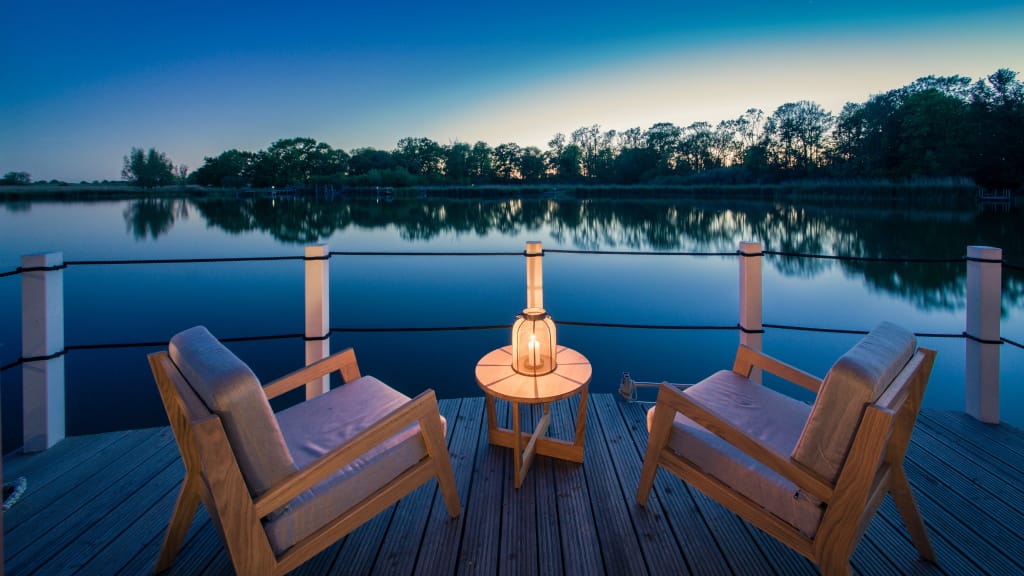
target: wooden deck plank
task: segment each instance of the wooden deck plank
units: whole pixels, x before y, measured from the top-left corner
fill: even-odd
[[[540,469],[540,461],[545,457],[537,457],[520,488],[515,489],[512,468],[509,464],[512,450],[504,449],[505,456],[501,459],[506,462],[503,474],[506,486],[497,497],[501,500],[502,520],[499,536],[499,549],[500,553],[496,572],[501,576],[530,576],[539,574],[540,569],[538,555],[540,543],[538,532],[538,507],[536,494],[538,483],[544,481],[543,476],[539,477]],[[522,429],[527,430],[534,430],[542,412],[541,406],[522,405],[520,409],[522,416]],[[497,424],[507,428],[511,427],[510,420],[502,417]],[[505,410],[506,414],[510,417],[510,410]]]
[[[948,527],[942,532],[956,535],[958,547],[969,555],[996,556],[998,562],[993,561],[992,565],[1011,567],[1013,572],[1024,573],[1024,565],[1022,553],[1024,542],[1018,532],[1018,528],[1008,528],[994,520],[991,515],[971,501],[969,496],[935,485],[929,493],[940,492],[944,495],[939,500],[927,494],[917,499],[925,501],[922,507],[934,511],[933,503],[943,510],[955,527]],[[920,477],[928,477],[928,481],[937,484],[942,483],[941,479],[912,462],[907,462],[908,474],[911,469]],[[999,542],[996,546],[987,535],[1000,534]],[[943,521],[933,518],[934,523]]]
[[[947,490],[958,496],[969,506],[958,511],[967,518],[983,517],[987,525],[990,519],[996,523],[992,530],[1010,531],[1003,546],[1017,557],[1024,557],[1024,537],[1016,533],[1024,523],[1024,515],[1016,505],[1020,505],[1018,501],[1009,504],[1001,498],[1000,490],[992,488],[986,478],[981,478],[977,475],[969,475],[970,464],[947,452],[942,455],[926,449],[926,443],[932,438],[927,434],[920,434],[919,442],[908,450],[905,466],[908,472],[914,471],[916,476],[941,485],[933,488],[937,490]]]
[[[654,501],[658,501],[692,574],[731,574],[731,569],[722,551],[693,498],[694,490],[673,475],[663,470],[658,470],[648,505]],[[646,407],[636,403],[624,403],[619,407],[626,421],[631,423],[628,427],[636,447],[641,464],[645,453],[648,439],[648,432],[646,424]]]
[[[329,574],[349,574],[354,575],[369,574],[373,567],[385,534],[394,519],[396,506],[392,505],[324,551],[317,555],[318,562],[310,561],[291,573],[295,575],[306,574],[311,576]]]
[[[854,553],[851,562],[856,572],[865,576],[888,576],[894,574],[908,574],[935,575],[944,573],[940,567],[921,559],[909,538],[904,526],[897,516],[895,525],[888,517],[887,510],[895,512],[895,505],[887,496],[888,506],[883,505],[877,513],[864,538]]]
[[[131,472],[135,464],[142,465],[155,454],[161,454],[167,462],[166,446],[174,440],[158,429],[152,429],[145,433],[123,438],[116,446],[109,446],[94,454],[94,459],[65,472],[62,476],[33,489],[34,473],[28,477],[29,487],[21,500],[5,514],[4,521],[6,534],[5,551],[9,557],[17,554],[26,543],[30,543],[60,524],[68,516],[104,492],[123,475]],[[126,464],[117,465],[126,459]]]
[[[986,573],[984,566],[975,558],[970,558],[954,545],[949,537],[941,529],[941,525],[935,525],[930,522],[927,514],[922,509],[922,514],[928,530],[930,540],[937,557],[939,567],[944,573],[956,576],[967,574],[977,574]],[[906,549],[912,549],[913,546],[892,499],[887,497],[880,508],[878,516],[890,524],[898,537],[902,538]],[[921,566],[927,564],[919,560],[915,564],[911,570],[919,570]],[[905,565],[899,565],[898,571],[906,570]],[[920,496],[915,498],[920,501]]]
[[[74,436],[66,438],[50,449],[42,452],[27,454],[19,450],[4,456],[3,469],[4,482],[20,476],[38,476],[34,484],[41,487],[46,483],[42,481],[44,475],[52,479],[59,477],[78,464],[89,461],[100,451],[132,435],[139,431],[128,430],[92,435]]]
[[[584,466],[578,464],[557,459],[552,459],[556,487],[562,562],[565,574],[574,575],[594,576],[606,573],[601,554],[601,547],[591,506],[592,502],[586,480],[584,469],[589,454],[585,452]],[[551,409],[552,417],[551,427],[553,436],[565,438],[566,431],[575,428],[575,419],[578,409],[578,397],[573,397],[553,404]]]
[[[558,512],[558,495],[553,460],[548,458],[538,458],[528,480],[534,492],[536,503],[536,532],[538,573],[547,576],[562,576],[565,572],[560,542],[560,518]],[[507,573],[514,576],[512,572]]]
[[[719,574],[815,572],[809,563],[711,501],[704,501],[674,476],[659,471],[647,508],[635,504],[635,488],[647,438],[644,408],[606,395],[591,395],[588,420],[586,460],[583,466],[541,456],[536,459],[521,489],[513,490],[508,449],[491,447],[487,441],[482,398],[464,399],[441,409],[450,423],[449,443],[464,513],[451,521],[433,483],[420,488],[386,514],[374,519],[294,572],[295,576],[324,573],[347,574],[475,573],[526,574],[676,573]],[[8,513],[24,515],[18,525],[7,527],[6,541],[20,547],[4,566],[10,574],[150,574],[183,473],[178,452],[166,428],[155,431],[137,431],[67,439],[68,445],[36,455],[13,455],[5,459],[5,467],[43,477],[31,499],[22,500]],[[886,499],[852,558],[855,572],[861,576],[1024,572],[1024,494],[1016,472],[1024,433],[1013,427],[983,425],[958,414],[925,412],[907,455],[906,469],[940,562],[936,567],[919,559],[891,499]],[[170,574],[231,574],[230,559],[202,506]],[[553,405],[552,435],[571,437],[578,399],[572,398]],[[531,407],[528,418],[533,423],[540,413]]]
[[[74,541],[83,533],[95,534],[97,525],[111,516],[132,508],[135,503],[150,500],[143,505],[146,510],[161,495],[156,492],[160,485],[156,480],[167,468],[178,474],[178,482],[184,471],[179,461],[174,459],[175,453],[166,448],[173,448],[165,443],[163,451],[152,454],[141,462],[131,461],[135,466],[118,478],[113,472],[111,482],[96,481],[101,490],[91,491],[76,502],[78,495],[71,492],[55,500],[55,504],[40,514],[38,528],[34,520],[25,523],[22,529],[5,534],[5,553],[10,543],[10,550],[5,561],[5,567],[10,572],[16,572],[27,566],[38,565],[57,552],[63,542]]]
[[[986,536],[975,532],[974,522],[979,522],[980,518],[962,519],[957,517],[945,506],[959,496],[949,491],[932,492],[937,486],[918,476],[916,486],[928,485],[927,489],[919,489],[915,494],[915,498],[927,525],[937,532],[943,534],[953,546],[969,558],[974,559],[985,566],[995,570],[1000,574],[1021,573],[1021,567],[1003,553],[1000,547],[1006,541],[1001,538],[999,547],[988,540]],[[983,524],[980,529],[986,530]]]
[[[225,547],[221,546],[219,550],[214,554],[210,562],[200,574],[203,576],[221,576],[233,573],[233,567]]]
[[[584,469],[603,559],[606,571],[610,574],[645,574],[649,572],[630,517],[630,508],[613,465],[608,445],[612,440],[621,444],[621,436],[609,436],[610,432],[604,429],[595,406],[597,399],[588,402],[587,410],[586,447],[586,465]]]
[[[555,477],[554,459],[550,458],[537,458],[526,480],[534,494],[537,516],[536,526],[537,540],[537,573],[546,576],[562,576],[565,572],[561,549],[561,541],[559,524],[561,520],[558,515],[558,486]],[[534,415],[535,422],[540,419],[542,412],[539,406]],[[559,428],[562,422],[554,422],[555,429],[561,434]],[[512,571],[502,571],[512,575]]]
[[[328,574],[332,565],[334,564],[341,548],[346,539],[344,537],[319,553],[298,568],[288,574],[298,576],[308,576]],[[360,527],[371,525],[376,518]]]
[[[967,475],[970,481],[985,488],[1007,506],[1019,511],[1024,511],[1024,494],[1017,479],[1021,475],[1008,473],[995,463],[988,453],[944,429],[923,427],[914,432],[914,439],[908,451],[916,455],[923,451],[932,453],[937,458],[951,464],[961,473]]]
[[[89,559],[86,553],[69,560],[59,571],[63,572],[77,570],[87,574],[111,573],[116,572],[124,572],[124,567],[137,551],[143,548],[156,537],[162,537],[177,500],[179,484],[173,484],[171,489],[150,508],[137,517],[129,517],[127,527],[96,554]],[[179,468],[173,464],[170,468]]]
[[[1008,424],[990,424],[981,422],[963,412],[945,410],[927,411],[924,420],[927,425],[940,425],[955,433],[971,438],[984,438],[990,441],[989,448],[999,447],[1000,451],[1011,451],[1019,461],[1024,460],[1024,433],[1021,429]]]
[[[640,507],[636,500],[636,494],[642,463],[642,455],[634,444],[617,402],[613,397],[606,395],[594,395],[592,402],[596,413],[595,424],[600,424],[610,455],[613,469],[610,473],[616,476],[620,490],[618,498],[626,504],[626,516],[631,521],[637,537],[636,546],[643,556],[648,572],[654,574],[690,574],[689,570],[665,517],[658,499],[649,499],[646,507]]]
[[[491,445],[485,431],[479,435],[468,501],[463,514],[465,518],[465,532],[461,542],[456,570],[460,574],[492,575],[498,572],[498,564],[501,522],[506,511],[502,506],[504,489],[515,490],[514,484],[505,486],[512,466],[506,466],[510,461],[512,451],[505,448]],[[508,422],[510,417],[509,405],[505,402],[497,402],[498,422]]]
[[[63,455],[48,455],[53,466],[52,470],[43,469],[26,472],[27,488],[17,507],[11,508],[4,516],[4,528],[11,536],[11,546],[5,546],[5,553],[13,555],[20,549],[14,542],[20,538],[19,529],[24,521],[30,518],[35,522],[42,519],[39,515],[48,511],[58,514],[72,512],[66,507],[75,504],[80,506],[105,488],[111,479],[108,474],[114,464],[126,454],[134,461],[145,459],[155,446],[150,441],[161,433],[161,429],[150,429],[117,436],[114,443],[96,442],[103,447],[98,450],[87,449],[82,451],[90,456],[84,461]],[[174,439],[166,435],[167,429],[162,429],[165,440],[163,444]],[[75,464],[69,467],[69,460]],[[27,540],[31,541],[31,536],[26,536]]]
[[[393,507],[397,522],[387,526],[376,526],[387,530],[380,536],[380,545],[376,552],[376,557],[364,559],[363,552],[353,555],[352,549],[344,549],[332,570],[331,574],[365,574],[371,571],[377,574],[411,574],[433,503],[438,496],[437,483],[433,482],[420,487]],[[439,400],[439,410],[447,422],[446,441],[450,449],[455,437],[466,433],[467,420],[458,418],[461,400]],[[369,548],[369,542],[358,545],[355,540],[352,544],[360,546],[360,550]]]
[[[125,565],[122,570],[124,574],[152,574],[165,535],[166,527],[170,517],[168,516],[152,539],[141,547],[137,552]],[[183,547],[200,547],[202,543],[196,544],[196,540],[203,526],[210,526],[208,517],[205,508],[200,505],[195,518],[183,542]],[[179,555],[175,565],[182,563],[182,555]],[[207,548],[213,548],[212,544]]]
[[[195,530],[195,536],[185,542],[168,573],[175,576],[201,574],[217,554],[224,554],[224,543],[208,515],[201,519],[197,513],[197,518],[193,521],[193,525],[189,530]],[[153,566],[157,558],[153,558]],[[200,509],[204,509],[201,504]]]
[[[699,512],[704,518],[733,573],[739,575],[763,575],[768,564],[759,547],[750,537],[743,520],[699,491],[688,487]],[[680,484],[685,484],[680,480],[669,474],[673,478]],[[663,472],[659,470],[659,475]]]
[[[798,553],[785,546],[756,527],[744,521],[744,523],[752,538],[766,558],[767,564],[772,567],[774,573],[786,576],[816,576],[819,572],[814,564]]]
[[[941,411],[922,420],[922,428],[931,432],[937,436],[957,439],[957,451],[965,453],[983,464],[987,471],[1009,478],[1024,476],[1024,457],[1013,451],[1003,439],[1004,434],[997,432],[1000,427],[974,421],[966,415],[962,418],[955,418]],[[1015,493],[1024,494],[1024,488],[1018,482],[1009,488]]]
[[[716,539],[732,569],[732,573],[738,575],[764,575],[768,563],[756,544],[749,536],[744,521],[727,509],[697,490],[693,490],[692,494],[699,510],[714,534]]]
[[[165,517],[170,514],[177,496],[177,490],[183,471],[179,462],[171,462],[154,476],[139,486],[145,486],[146,490],[137,490],[117,508],[112,509],[88,527],[88,536],[76,539],[69,545],[62,548],[38,569],[39,573],[46,574],[71,573],[121,536],[131,523],[143,516],[155,506],[164,508],[158,512]]]
[[[435,498],[428,520],[424,538],[417,552],[413,573],[428,576],[436,574],[450,574],[454,572],[458,553],[458,544],[461,540],[466,516],[465,511],[456,518],[450,518],[442,499]],[[484,404],[482,396],[463,399],[457,416],[456,433],[452,440],[449,450],[460,501],[464,504],[469,501],[469,489],[481,434],[486,437],[486,422],[484,418]]]

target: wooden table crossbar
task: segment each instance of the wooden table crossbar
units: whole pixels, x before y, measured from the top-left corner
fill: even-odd
[[[477,382],[485,393],[489,440],[490,444],[513,449],[515,487],[520,487],[536,455],[543,455],[582,464],[584,457],[584,443],[588,389],[592,371],[589,361],[580,353],[563,346],[558,346],[555,372],[539,376],[519,374],[511,368],[511,347],[507,346],[490,352],[479,361],[476,368]],[[546,433],[551,421],[550,403],[577,394],[581,394],[573,439],[569,441],[547,437]],[[543,415],[532,432],[521,431],[520,407],[522,403],[543,405]],[[511,405],[512,429],[498,427],[495,399],[507,400]]]

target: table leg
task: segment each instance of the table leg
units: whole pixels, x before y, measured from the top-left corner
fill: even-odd
[[[486,414],[487,412],[488,430],[489,441],[492,445],[497,443],[497,438],[496,431],[498,430],[495,400],[494,396],[486,395],[485,398]]]
[[[516,489],[521,486],[535,456],[539,454],[582,464],[584,457],[584,449],[586,414],[589,386],[585,384],[581,392],[574,437],[569,441],[545,437],[552,418],[550,403],[543,403],[543,415],[532,433],[522,431],[520,419],[520,402],[509,401],[513,423],[511,429],[499,427],[497,423],[495,400],[493,396],[485,396],[485,402],[487,413],[489,440],[490,444],[513,449],[513,474]]]
[[[585,434],[586,412],[588,397],[588,393],[589,383],[583,386],[580,399],[573,444],[574,448],[579,450],[580,457],[582,458],[583,449]]]

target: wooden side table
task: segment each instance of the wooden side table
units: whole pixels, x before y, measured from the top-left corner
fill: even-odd
[[[580,352],[558,345],[556,359],[557,367],[554,372],[541,376],[530,376],[517,373],[512,368],[511,346],[506,346],[489,352],[476,365],[476,380],[485,393],[488,423],[489,443],[514,449],[514,467],[515,487],[519,489],[536,453],[578,463],[583,463],[587,397],[592,368],[588,360]],[[573,441],[567,441],[545,437],[551,419],[550,403],[576,394],[581,393]],[[544,413],[532,434],[521,431],[519,408],[521,403],[544,405]],[[511,403],[513,426],[511,430],[497,426],[495,397]]]

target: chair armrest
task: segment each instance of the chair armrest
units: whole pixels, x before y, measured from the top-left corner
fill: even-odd
[[[741,344],[738,348],[734,364],[733,371],[740,375],[748,378],[752,369],[757,367],[801,386],[817,394],[821,386],[822,380],[804,371]]]
[[[348,383],[359,378],[360,373],[353,348],[348,348],[293,372],[267,384],[263,388],[268,399],[274,398],[337,370],[341,372],[343,382]]]
[[[413,399],[388,413],[370,427],[356,435],[347,443],[325,454],[304,469],[289,476],[268,490],[253,502],[258,516],[262,518],[286,504],[303,492],[321,482],[369,450],[408,427],[426,418],[440,418],[436,397],[433,389],[428,389]],[[425,427],[421,423],[421,433]]]
[[[735,426],[715,412],[697,403],[681,391],[666,384],[661,384],[655,408],[659,410],[666,408],[682,414],[729,443],[764,465],[793,482],[803,490],[825,502],[830,502],[835,487],[824,478],[787,456],[781,455],[774,450]]]

